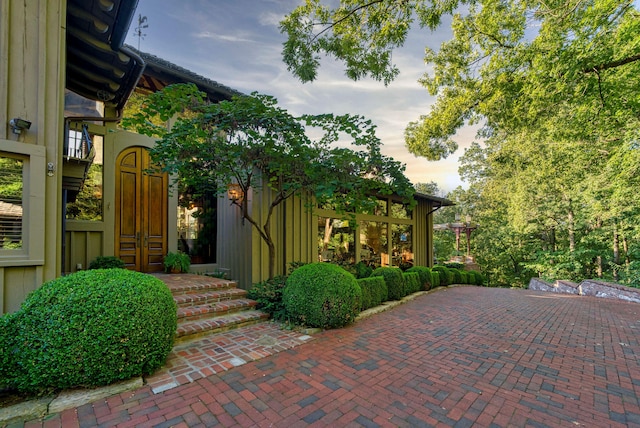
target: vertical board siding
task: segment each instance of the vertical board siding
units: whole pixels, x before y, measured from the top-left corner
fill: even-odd
[[[243,227],[240,217],[239,207],[231,205],[225,194],[218,198],[218,234],[216,247],[217,257],[216,264],[219,269],[228,269],[230,273],[230,278],[238,282],[238,286],[242,288],[246,289],[252,284],[251,267],[251,263],[252,231],[251,226],[247,221]],[[247,197],[252,198],[251,193]]]
[[[11,313],[17,311],[26,298],[29,293],[39,287],[39,282],[42,275],[42,268],[35,266],[27,266],[23,267],[10,267],[0,268],[0,309],[2,314]]]

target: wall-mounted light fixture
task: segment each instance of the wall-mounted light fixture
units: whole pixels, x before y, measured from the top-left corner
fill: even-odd
[[[14,134],[21,134],[22,131],[30,129],[31,123],[32,122],[19,118],[14,118],[9,121],[9,125],[10,125]]]
[[[228,194],[229,200],[231,200],[233,204],[239,204],[242,200],[244,197],[244,193],[242,190],[241,186],[237,183],[231,183],[227,185],[228,189]]]

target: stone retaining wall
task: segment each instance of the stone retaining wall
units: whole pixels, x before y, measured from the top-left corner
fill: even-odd
[[[640,289],[623,286],[618,284],[601,281],[591,280],[584,280],[579,284],[569,281],[560,280],[554,283],[550,283],[538,278],[531,278],[528,288],[532,290],[569,294],[618,299],[633,302],[640,303]]]

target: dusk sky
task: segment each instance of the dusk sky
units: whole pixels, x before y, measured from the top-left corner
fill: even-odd
[[[303,84],[289,73],[281,59],[282,44],[285,40],[278,27],[280,20],[300,2],[296,0],[169,0],[140,0],[126,43],[247,94],[256,91],[276,97],[280,106],[295,115],[310,113],[360,114],[370,119],[377,125],[377,134],[383,143],[383,153],[407,165],[406,174],[413,183],[435,181],[444,193],[462,184],[458,174],[458,158],[474,139],[475,129],[464,128],[455,138],[461,148],[445,161],[431,162],[410,154],[404,146],[404,129],[409,122],[428,112],[434,100],[417,81],[427,69],[423,61],[424,46],[436,47],[451,36],[447,25],[436,33],[415,27],[405,47],[394,52],[393,57],[401,72],[398,78],[386,88],[383,83],[368,79],[355,82],[344,76],[342,65],[329,59],[323,62],[316,82]],[[142,30],[145,35],[138,46],[139,39],[135,34],[139,15],[146,16],[148,27]]]

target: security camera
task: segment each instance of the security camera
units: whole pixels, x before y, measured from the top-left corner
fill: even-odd
[[[12,128],[12,129],[15,134],[19,134],[23,131],[21,130],[26,130],[30,129],[31,123],[32,122],[19,118],[12,118],[9,123]]]

